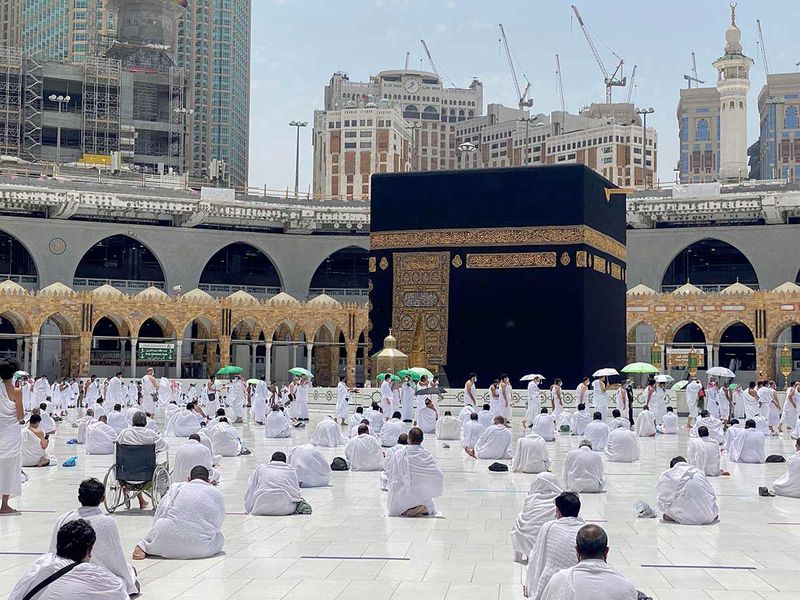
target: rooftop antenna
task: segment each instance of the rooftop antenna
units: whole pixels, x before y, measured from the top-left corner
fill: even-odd
[[[409,67],[409,63],[410,53],[408,50],[406,53],[404,66],[404,70],[406,70],[407,71]]]
[[[692,89],[692,83],[694,82],[696,87],[701,84],[706,82],[703,80],[699,80],[697,71],[695,53],[693,52],[691,53],[692,59],[692,74],[688,75],[684,74],[683,78],[687,81],[688,89]]]

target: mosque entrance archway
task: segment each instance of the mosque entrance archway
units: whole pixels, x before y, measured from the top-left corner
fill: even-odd
[[[758,289],[758,279],[754,268],[746,256],[734,246],[726,242],[711,238],[707,238],[696,242],[679,252],[667,269],[662,279],[662,292],[671,292],[688,282],[707,292],[717,292],[738,281],[744,285]]]
[[[134,292],[148,287],[165,288],[165,279],[162,267],[154,253],[141,242],[126,235],[118,234],[101,240],[88,249],[81,259],[76,270],[73,282],[75,289],[92,289],[108,283],[121,291]]]
[[[676,379],[685,379],[688,375],[688,356],[691,351],[698,356],[698,370],[704,371],[710,366],[706,343],[706,336],[702,329],[694,322],[687,322],[675,330],[672,341],[668,344],[666,362],[669,371]]]
[[[30,253],[18,239],[4,231],[0,231],[0,281],[9,279],[29,289],[34,289],[38,287],[38,269]]]
[[[752,331],[745,324],[738,322],[727,327],[720,338],[719,351],[719,365],[730,369],[736,373],[742,372],[756,372],[756,353],[754,337]]]
[[[369,279],[368,266],[369,252],[365,249],[354,245],[331,253],[318,267],[312,278],[309,291],[310,298],[321,294],[325,294],[341,301],[354,301],[365,300],[368,295],[368,283]]]
[[[264,252],[249,244],[242,242],[237,242],[224,247],[215,253],[206,264],[201,274],[199,288],[213,295],[227,295],[242,290],[254,296],[265,297],[273,296],[282,290],[281,277],[273,262]]]

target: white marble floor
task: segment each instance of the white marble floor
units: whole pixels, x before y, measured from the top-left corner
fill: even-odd
[[[444,516],[434,519],[387,518],[377,473],[334,472],[332,487],[303,491],[313,510],[312,516],[254,517],[243,514],[243,496],[252,468],[276,450],[305,442],[322,413],[315,413],[309,428],[282,442],[264,439],[262,428],[244,425],[243,434],[252,456],[223,459],[221,488],[227,501],[224,553],[206,560],[182,561],[151,559],[136,563],[143,585],[143,598],[165,600],[174,598],[324,600],[366,597],[375,600],[406,598],[480,600],[522,598],[522,567],[513,563],[508,532],[530,484],[531,475],[488,472],[488,462],[468,458],[454,441],[445,449],[431,437],[424,444],[435,453],[445,474],[445,494],[438,503]],[[610,535],[610,562],[657,600],[797,600],[800,573],[800,500],[758,497],[756,490],[784,473],[785,465],[732,465],[732,477],[714,479],[722,520],[714,526],[692,527],[635,518],[632,504],[640,498],[654,505],[656,479],[674,455],[685,453],[687,438],[683,430],[680,435],[641,440],[642,461],[634,464],[607,464],[609,491],[601,495],[582,495],[582,517],[600,523]],[[90,475],[101,479],[112,460],[109,456],[84,456],[82,447],[65,445],[75,432],[69,418],[60,424],[54,450],[60,461],[77,454],[77,468],[54,467],[28,470],[30,478],[14,505],[24,511],[20,516],[0,517],[0,595],[6,595],[35,555],[47,550],[55,517],[76,505],[77,483]],[[151,523],[153,511],[123,510],[115,514],[125,548],[132,551]],[[560,477],[564,452],[578,445],[576,438],[560,437],[550,446],[554,472]],[[794,445],[787,437],[768,440],[768,453],[791,454]],[[344,453],[342,448],[322,450],[330,458]],[[183,441],[170,439],[173,450]],[[521,433],[516,419],[515,438]]]

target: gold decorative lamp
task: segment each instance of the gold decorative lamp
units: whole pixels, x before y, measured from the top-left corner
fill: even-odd
[[[688,372],[691,378],[696,376],[699,360],[699,356],[695,349],[691,348],[688,354],[687,360]]]
[[[655,342],[651,348],[650,363],[654,366],[661,370],[662,370],[662,363],[663,353],[661,344]]]
[[[779,364],[779,369],[784,378],[785,386],[788,389],[789,380],[788,378],[792,371],[792,352],[785,344],[780,353]]]
[[[390,327],[389,334],[384,338],[383,345],[383,349],[373,355],[372,358],[375,373],[390,373],[395,374],[400,370],[405,369],[409,367],[408,356],[397,348],[397,340],[393,335]]]

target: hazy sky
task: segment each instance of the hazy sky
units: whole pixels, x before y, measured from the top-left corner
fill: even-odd
[[[419,39],[425,39],[446,80],[465,88],[475,76],[484,83],[484,103],[497,102],[513,107],[516,96],[505,57],[499,45],[498,23],[502,22],[519,65],[533,84],[534,113],[560,109],[555,80],[555,54],[559,53],[567,108],[572,112],[604,97],[602,75],[566,0],[341,0],[253,0],[250,185],[281,189],[294,186],[295,131],[287,125],[293,118],[310,122],[300,135],[300,190],[307,190],[311,184],[313,109],[322,107],[324,86],[334,71],[346,71],[354,81],[362,81],[381,70],[402,68],[407,50],[411,52],[410,68],[418,68],[424,55]],[[692,50],[696,53],[699,77],[711,85],[716,80],[712,62],[722,54],[730,13],[729,2],[720,0],[603,0],[577,0],[577,5],[609,70],[617,65],[609,47],[624,59],[626,75],[638,64],[633,100],[637,106],[652,106],[656,111],[648,120],[659,132],[659,179],[672,180],[678,156],[676,113],[678,90],[686,84],[682,76],[690,71]],[[800,12],[800,2],[741,0],[737,8],[737,23],[742,30],[744,52],[756,61],[751,73],[748,141],[754,141],[758,131],[756,97],[765,80],[755,22],[760,18],[772,73],[796,71],[800,53],[796,35]],[[628,89],[614,88],[614,100],[624,100]]]

